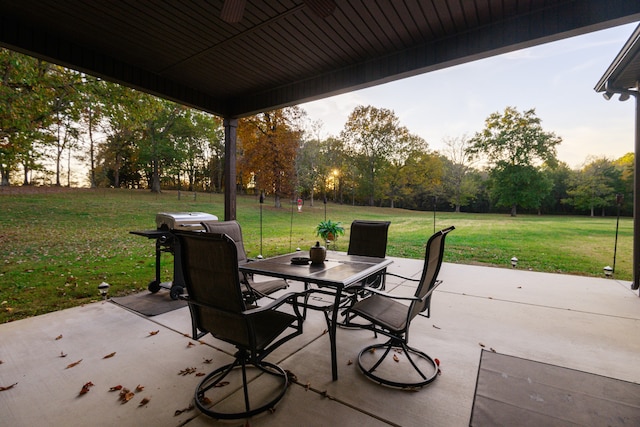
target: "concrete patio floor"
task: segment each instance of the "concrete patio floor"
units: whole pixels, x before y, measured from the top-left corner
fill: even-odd
[[[153,317],[142,316],[110,302],[101,302],[0,325],[0,387],[15,386],[0,393],[0,425],[5,426],[203,426],[215,425],[288,426],[468,426],[482,347],[502,353],[633,382],[640,383],[640,297],[629,289],[629,282],[444,263],[440,276],[444,281],[433,296],[431,318],[416,317],[411,328],[410,344],[441,360],[441,374],[435,382],[415,393],[390,389],[365,379],[354,362],[360,349],[376,340],[369,331],[338,329],[338,381],[331,381],[329,343],[323,314],[311,311],[304,325],[304,334],[283,345],[267,358],[295,374],[297,379],[273,413],[262,414],[245,421],[215,421],[194,410],[175,412],[189,407],[199,378],[196,372],[208,372],[230,360],[233,348],[208,336],[199,342],[189,339],[190,319],[187,307]],[[419,276],[423,261],[396,258],[388,271],[399,274]],[[123,405],[109,388],[120,384],[135,392],[135,398]],[[408,284],[390,276],[387,290],[404,294],[414,293]],[[83,385],[91,381],[93,385],[86,394],[78,395]],[[186,368],[195,368],[195,373],[179,375]],[[301,289],[302,285],[294,283],[289,290]],[[145,397],[149,403],[139,405]]]

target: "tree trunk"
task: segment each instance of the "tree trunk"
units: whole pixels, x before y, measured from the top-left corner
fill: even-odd
[[[9,180],[9,173],[7,169],[1,168],[0,171],[0,186],[8,186],[10,185]]]
[[[114,186],[115,188],[119,188],[120,184],[120,167],[122,162],[122,158],[121,154],[118,153],[116,156],[116,161],[114,173]]]
[[[457,204],[455,206],[455,213],[460,213],[460,206],[461,205]]]
[[[155,157],[152,161],[153,166],[152,179],[151,188],[151,192],[155,193],[159,193],[161,192],[159,176],[158,167],[158,162],[156,158]]]
[[[96,188],[95,164],[94,155],[95,146],[94,142],[92,128],[93,130],[93,113],[90,105],[88,110],[89,124],[88,130],[89,134],[90,148],[90,184],[91,188]]]
[[[517,215],[516,207],[518,206],[514,205],[513,205],[511,209],[511,211],[510,216],[512,217],[516,217]]]

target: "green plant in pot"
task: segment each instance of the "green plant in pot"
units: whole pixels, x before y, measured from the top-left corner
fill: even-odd
[[[328,241],[335,242],[340,235],[344,235],[345,230],[344,229],[340,222],[335,222],[331,220],[326,220],[320,222],[316,228],[316,236],[320,236],[323,240]]]

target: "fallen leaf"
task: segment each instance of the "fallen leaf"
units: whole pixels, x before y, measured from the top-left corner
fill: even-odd
[[[60,354],[59,358],[60,357],[63,358],[67,356],[67,354],[61,351]]]
[[[191,404],[186,408],[180,409],[175,411],[174,414],[174,416],[178,416],[184,412],[192,410],[195,407],[193,406],[195,405]]]
[[[121,395],[121,400],[123,404],[126,403],[132,399],[135,395],[135,393],[129,391],[123,395]]]
[[[111,392],[116,391],[118,391],[122,389],[123,388],[122,385],[118,385],[116,386],[110,387],[109,391]]]
[[[483,348],[486,346],[484,344],[480,342],[479,345]]]
[[[199,377],[207,375],[203,372],[199,372],[194,375],[197,377]]]
[[[437,329],[441,329],[441,328],[435,325],[432,325],[433,328]]]
[[[292,372],[288,370],[285,370],[285,372],[289,381],[293,382],[297,381],[297,376]]]
[[[116,353],[117,352],[113,352],[109,354],[108,354],[103,357],[103,359],[107,359],[113,357]]]
[[[55,340],[59,340],[63,338],[63,335],[61,334],[55,338]]]
[[[157,331],[153,331],[149,332],[149,335],[147,336],[153,336],[158,334],[159,332],[159,330],[155,330]]]
[[[213,402],[208,397],[204,396],[203,396],[198,400],[204,405],[209,405]]]
[[[193,373],[196,372],[197,369],[194,367],[190,367],[192,368],[187,368],[180,371],[178,374],[179,375],[185,376]]]
[[[203,363],[208,364],[212,363],[212,359],[204,359]]]
[[[17,382],[8,386],[0,386],[0,391],[5,391],[11,389],[18,384]]]
[[[397,355],[395,354],[393,355],[393,359],[395,362],[399,362],[399,359]]]
[[[187,345],[187,348],[189,348],[193,346],[195,346],[195,345],[194,343],[190,341]]]
[[[74,367],[81,363],[83,359],[81,359],[68,365],[67,366],[65,369],[73,368]]]
[[[145,397],[145,398],[142,399],[139,404],[138,407],[144,406],[149,403],[150,399]]]
[[[120,391],[119,396],[119,400],[123,402],[121,403],[124,403],[129,400],[133,397],[133,393],[131,393],[129,389],[125,387],[123,387]],[[130,393],[131,395],[127,401],[127,397]]]
[[[496,350],[494,348],[490,348],[490,351],[496,353]]]
[[[437,367],[438,366],[440,365],[440,362],[438,358],[435,358],[434,361]]]
[[[349,359],[347,363],[348,366],[352,365],[353,363],[351,359]]]
[[[276,409],[275,407],[271,407],[270,409],[269,407],[269,410],[271,414],[275,413]]]
[[[86,382],[88,383],[84,384],[79,393],[79,395],[84,395],[91,389],[89,388],[95,385],[91,382]]]
[[[217,387],[218,387],[218,388],[226,386],[230,384],[228,381],[222,381],[218,383],[214,386]]]
[[[139,393],[140,392],[144,390],[144,386],[143,386],[139,384],[136,388],[135,391]]]

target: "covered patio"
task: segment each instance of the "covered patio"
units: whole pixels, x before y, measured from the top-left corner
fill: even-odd
[[[331,381],[329,346],[323,315],[310,311],[302,334],[267,357],[293,373],[297,379],[273,412],[254,417],[248,421],[225,422],[213,420],[189,408],[200,372],[208,372],[230,360],[233,348],[208,336],[198,342],[190,339],[190,317],[186,307],[148,318],[105,300],[87,305],[1,325],[0,386],[17,385],[0,393],[0,411],[3,425],[20,426],[45,425],[114,425],[195,426],[224,424],[262,426],[300,425],[313,426],[338,425],[469,426],[481,354],[485,350],[640,384],[640,368],[637,362],[640,340],[635,332],[640,325],[640,301],[625,282],[602,278],[591,278],[445,263],[439,276],[445,281],[434,293],[432,318],[417,318],[412,325],[411,344],[441,361],[441,375],[430,385],[414,393],[388,388],[366,379],[355,364],[359,350],[375,340],[370,331],[338,329],[338,381]],[[413,276],[420,274],[422,261],[396,258],[388,271]],[[388,289],[395,293],[411,294],[410,284],[389,276]],[[121,384],[136,394],[124,405],[110,388]],[[86,394],[79,394],[84,384],[93,383]],[[293,283],[289,290],[301,290],[301,283]]]

